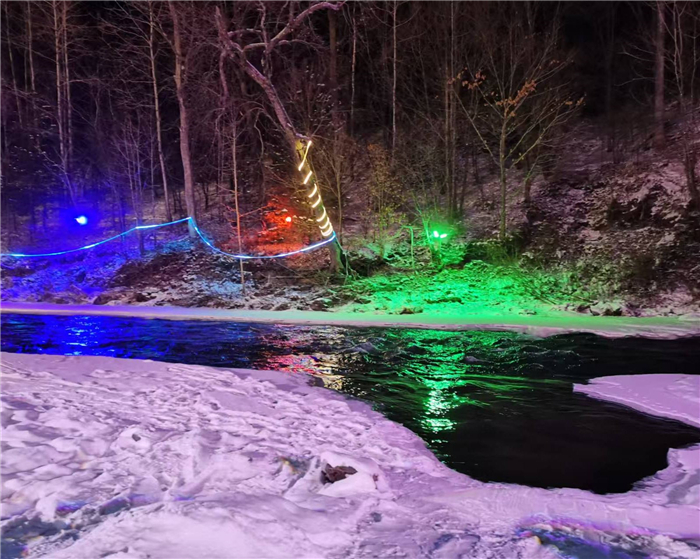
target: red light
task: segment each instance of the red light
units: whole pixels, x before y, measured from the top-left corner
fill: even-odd
[[[292,218],[288,216],[288,217],[285,218],[285,220],[287,223],[291,223],[292,219]]]

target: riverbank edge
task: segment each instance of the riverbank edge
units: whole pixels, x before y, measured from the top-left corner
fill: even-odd
[[[667,339],[700,336],[700,317],[693,316],[679,317],[623,317],[591,316],[574,313],[552,311],[546,315],[515,315],[482,313],[477,315],[451,314],[427,314],[395,315],[348,312],[283,310],[279,311],[175,307],[168,306],[90,305],[74,305],[38,303],[1,302],[0,313],[11,314],[107,316],[178,320],[209,320],[286,325],[324,325],[358,327],[383,327],[419,329],[512,331],[542,337],[570,333],[591,333],[607,337],[625,337],[632,336],[659,339]]]

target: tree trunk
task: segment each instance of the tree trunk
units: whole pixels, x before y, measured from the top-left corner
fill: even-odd
[[[507,120],[504,116],[504,118],[500,136],[499,149],[499,162],[500,196],[500,219],[499,238],[502,242],[505,240],[507,228],[506,227],[506,214],[507,210],[506,205],[507,200],[506,191],[506,182],[507,178],[506,171],[506,160],[505,162],[506,152]]]
[[[300,136],[297,132],[274,86],[268,76],[259,71],[240,51],[237,52],[228,36],[220,8],[216,7],[216,17],[219,34],[225,52],[239,63],[244,72],[261,87],[271,105],[279,123],[290,152],[294,161],[301,162],[300,152],[300,144],[297,143]],[[336,272],[342,265],[342,252],[336,235],[335,241],[328,245],[331,252],[331,268]],[[316,211],[322,211],[323,205],[319,205]]]
[[[22,109],[21,110],[19,90],[15,71],[14,58],[12,52],[12,44],[10,40],[10,18],[8,12],[8,4],[5,4],[5,11],[6,31],[8,44],[7,49],[9,60],[14,92],[14,96],[16,105],[19,122],[21,127],[23,126]]]
[[[352,56],[351,79],[351,90],[350,113],[350,134],[354,134],[355,95],[355,88],[356,66],[357,31],[355,19],[353,13],[352,20]]]
[[[56,7],[60,5],[61,9],[65,9],[65,5],[54,2],[52,3],[53,13],[53,24],[55,56],[56,88],[57,102],[57,120],[59,136],[59,152],[61,161],[60,163],[62,178],[66,192],[72,205],[75,206],[77,201],[70,177],[69,161],[66,137],[66,123],[64,93],[64,84],[62,62],[62,31],[59,26],[59,15]]]
[[[331,93],[332,115],[332,126],[333,126],[331,162],[333,172],[334,188],[338,203],[337,235],[342,236],[342,215],[343,207],[342,200],[343,196],[342,181],[342,159],[341,148],[339,138],[341,124],[338,89],[337,66],[337,19],[335,11],[328,11],[329,34],[329,44],[330,56],[329,73]]]
[[[451,194],[450,205],[450,219],[456,219],[457,215],[457,196],[455,179],[456,171],[456,118],[455,95],[455,72],[454,65],[455,43],[454,8],[454,0],[450,1],[450,66],[449,93],[450,115],[450,152],[449,156],[450,164],[450,190]]]
[[[232,155],[233,180],[234,188],[234,200],[236,216],[236,230],[238,241],[238,248],[239,254],[242,254],[242,249],[241,226],[240,222],[239,199],[238,177],[237,168],[237,115],[233,114],[233,121]],[[243,258],[239,259],[240,278],[241,282],[242,294],[245,295],[245,286],[244,267]]]
[[[396,102],[397,80],[397,0],[394,0],[393,7],[393,68],[392,91],[392,139],[391,162],[393,167],[396,148],[397,137],[396,116]]]
[[[194,238],[197,234],[192,221],[197,219],[193,175],[190,152],[188,115],[185,101],[184,80],[183,74],[185,61],[183,56],[177,10],[173,0],[168,0],[169,8],[173,23],[173,45],[175,53],[175,71],[174,76],[178,101],[180,118],[180,149],[183,167],[185,196],[185,202],[187,214],[191,219],[188,223],[190,237]]]
[[[655,125],[654,136],[654,144],[657,149],[663,149],[665,145],[664,120],[665,107],[664,96],[664,78],[665,44],[665,3],[661,0],[657,0],[657,19],[656,42],[655,65],[655,79],[654,112]]]
[[[172,215],[166,168],[165,163],[162,137],[160,107],[158,86],[156,70],[154,45],[155,39],[155,25],[153,19],[153,6],[152,1],[149,1],[149,23],[150,27],[149,42],[149,54],[154,102],[155,116],[157,136],[157,144],[160,168],[163,186],[167,221],[172,221]]]
[[[36,93],[35,80],[34,60],[33,55],[33,35],[31,13],[31,2],[27,2],[27,30],[28,50],[28,54],[30,73],[30,79],[31,89],[32,93]]]
[[[69,66],[68,51],[68,36],[67,31],[68,27],[67,20],[67,13],[69,5],[68,1],[64,1],[62,6],[63,44],[64,75],[65,101],[65,110],[67,126],[67,166],[70,170],[73,157],[73,142],[72,109]]]

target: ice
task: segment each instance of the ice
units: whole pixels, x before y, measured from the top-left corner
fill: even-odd
[[[441,464],[416,435],[361,403],[311,384],[304,374],[226,369],[109,358],[2,354],[3,442],[3,537],[8,550],[27,548],[28,557],[77,558],[115,557],[132,558],[340,557],[517,558],[557,557],[557,549],[632,549],[657,557],[699,557],[692,541],[700,539],[698,447],[669,451],[669,466],[626,494],[600,495],[573,489],[550,490],[476,481]],[[322,473],[329,467],[352,473],[331,483]],[[680,399],[687,383],[680,378],[668,395]]]
[[[586,385],[575,385],[575,391],[584,393],[592,397],[622,404],[647,413],[678,420],[700,428],[700,376],[677,374],[648,374],[644,375],[611,376],[592,379]]]

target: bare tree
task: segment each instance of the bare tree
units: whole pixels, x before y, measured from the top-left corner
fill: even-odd
[[[185,90],[185,82],[187,78],[186,57],[183,50],[178,11],[173,0],[167,0],[172,20],[173,30],[172,44],[175,55],[175,66],[174,77],[178,102],[180,119],[180,150],[183,167],[185,198],[187,213],[191,219],[188,223],[190,237],[195,237],[196,233],[193,222],[197,217],[197,212],[194,188],[194,181],[190,149],[190,138],[189,121]]]
[[[279,47],[295,42],[290,36],[314,13],[321,10],[339,10],[343,3],[320,2],[312,5],[295,15],[295,4],[289,4],[286,22],[273,27],[273,35],[268,28],[266,3],[259,4],[260,15],[258,28],[229,31],[219,7],[216,8],[216,20],[222,48],[225,54],[237,63],[244,73],[262,88],[272,108],[284,137],[287,151],[293,160],[301,161],[303,157],[303,143],[307,143],[308,139],[297,131],[271,79],[273,65],[272,57]],[[342,265],[342,251],[336,236],[335,242],[331,243],[332,251],[332,265],[336,268]],[[323,204],[318,204],[315,209],[320,216],[327,211]],[[245,43],[239,38],[247,36],[252,38]],[[252,60],[260,58],[260,68]]]
[[[664,0],[657,0],[656,5],[656,20],[657,26],[655,42],[655,67],[654,90],[654,142],[657,149],[662,149],[665,145],[665,134],[664,130],[665,112],[665,102],[664,98],[665,82],[664,76],[665,64],[665,40],[666,34],[665,13],[666,9]]]
[[[156,67],[156,25],[154,13],[154,4],[152,0],[148,1],[148,38],[149,58],[153,91],[157,145],[161,176],[163,185],[166,213],[166,217],[168,221],[172,220],[171,206],[164,152],[162,134],[161,116],[158,81]]]
[[[463,113],[478,137],[483,147],[498,169],[500,193],[500,213],[499,238],[504,241],[507,231],[507,185],[510,171],[541,147],[559,125],[566,121],[584,100],[571,100],[566,84],[556,80],[570,61],[559,52],[557,19],[553,18],[551,25],[542,33],[531,35],[509,11],[518,9],[518,4],[485,6],[489,16],[475,18],[477,40],[483,45],[483,56],[467,65],[466,74],[458,76],[469,93],[476,96],[479,101],[469,106],[459,97]],[[502,34],[495,31],[499,26],[496,21],[501,22],[505,30]],[[529,191],[525,190],[525,199],[529,199]]]
[[[674,2],[669,5],[669,18],[664,20],[666,25],[664,32],[669,36],[670,48],[665,49],[667,65],[671,68],[678,101],[678,116],[679,140],[682,148],[681,155],[686,177],[688,192],[696,207],[700,209],[700,194],[697,182],[696,170],[699,148],[697,139],[698,109],[696,95],[698,65],[700,67],[700,11],[695,3]]]

